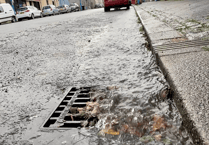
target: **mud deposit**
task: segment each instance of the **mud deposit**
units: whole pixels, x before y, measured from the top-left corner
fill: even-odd
[[[142,26],[137,23],[137,18],[132,7],[130,10],[123,10],[104,13],[103,9],[90,15],[84,15],[77,18],[55,23],[15,34],[11,34],[5,38],[1,38],[0,45],[0,65],[1,69],[0,74],[0,145],[15,144],[23,145],[35,144],[49,144],[53,145],[68,144],[142,144],[190,144],[190,140],[184,128],[181,124],[181,118],[172,101],[165,99],[167,84],[152,55],[145,47],[145,39],[138,29]],[[98,102],[99,106],[98,116],[99,120],[94,127],[66,130],[40,131],[39,128],[52,110],[57,106],[65,91],[69,86],[73,87],[90,86],[97,86],[95,92],[103,94],[103,99]]]

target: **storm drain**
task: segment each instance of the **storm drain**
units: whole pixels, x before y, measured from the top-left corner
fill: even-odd
[[[98,121],[97,117],[91,116],[85,116],[87,115],[83,112],[82,112],[88,103],[90,103],[91,87],[84,87],[78,88],[74,87],[70,89],[70,90],[58,106],[50,115],[48,118],[41,127],[41,129],[65,129],[81,127],[86,127],[94,125]]]
[[[161,45],[154,46],[154,50],[158,52],[159,51],[165,51],[169,50],[180,49],[194,47],[201,46],[205,46],[209,45],[209,39],[207,38],[203,39],[201,39],[186,41],[181,42],[177,43],[173,43]]]

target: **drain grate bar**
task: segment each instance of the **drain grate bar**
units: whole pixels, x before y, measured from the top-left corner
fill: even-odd
[[[51,117],[50,120],[55,120],[59,119],[59,117]]]
[[[86,105],[86,102],[74,102],[73,105]]]
[[[71,124],[76,123],[81,123],[81,121],[66,121],[65,124],[70,124],[73,123]]]
[[[183,46],[175,47],[168,47],[167,49],[165,48],[161,49],[157,49],[155,48],[156,51],[162,51],[171,50],[180,49],[192,47],[204,46],[209,45],[209,43],[204,43],[206,44],[202,44],[190,45]]]
[[[174,43],[165,44],[159,45],[158,46],[158,47],[163,46],[167,46],[179,44],[179,45],[183,45],[187,43],[193,43],[202,42],[209,41],[209,39],[198,39],[194,40],[191,40]]]
[[[62,111],[55,111],[55,113],[62,113]]]
[[[161,49],[167,48],[167,47],[171,48],[182,47],[186,47],[200,45],[204,44],[202,45],[207,44],[209,43],[209,40],[208,42],[206,41],[202,42],[190,43],[179,44],[177,43],[169,45],[163,46],[163,45],[159,47],[158,45],[156,48]]]
[[[69,92],[68,91],[64,98],[57,107],[51,114],[41,127],[41,129],[67,129],[75,127],[80,127],[82,126],[82,122],[87,120],[88,119],[81,116],[73,116],[72,118],[72,113],[74,112],[78,112],[77,109],[78,108],[82,108],[86,107],[86,103],[90,101],[90,99],[91,87],[83,87],[79,88],[73,87],[75,88],[71,88]]]
[[[167,44],[155,46],[154,49],[157,51],[163,51],[168,50],[179,49],[193,47],[200,46],[204,46],[209,45],[209,40],[198,40],[200,39],[197,40],[187,41],[176,43]]]

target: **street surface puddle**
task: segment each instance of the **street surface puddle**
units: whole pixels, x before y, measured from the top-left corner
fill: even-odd
[[[182,120],[172,100],[168,99],[169,91],[168,89],[161,90],[158,94],[140,98],[123,93],[122,88],[118,86],[93,86],[95,87],[81,88],[72,88],[44,125],[43,128],[56,129],[65,129],[78,128],[80,134],[90,138],[92,144],[146,144],[192,144],[192,143],[186,130],[182,124]],[[80,133],[82,127],[86,132]],[[84,135],[87,133],[88,131],[88,135]]]

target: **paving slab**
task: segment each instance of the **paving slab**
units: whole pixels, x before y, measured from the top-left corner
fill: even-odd
[[[149,13],[138,7],[136,7],[137,12],[144,26],[145,30],[149,36],[152,41],[153,45],[154,43],[158,43],[159,40],[164,40],[178,38],[182,38],[182,35],[166,24],[160,21]]]
[[[154,20],[150,21],[150,18],[148,21],[144,22],[147,26],[146,28],[148,33],[153,33],[164,32],[173,31],[173,29],[167,26],[165,23],[161,22],[157,21],[159,22],[155,22],[158,20]],[[176,37],[180,37],[179,36],[178,32]],[[176,31],[175,32],[176,34]]]
[[[156,54],[156,58],[166,78],[169,82],[174,93],[173,97],[176,103],[176,105],[183,118],[185,118],[183,122],[184,122],[187,127],[189,132],[192,137],[194,144],[209,144],[209,86],[209,52],[204,50],[203,47],[209,47],[207,46],[203,46],[183,48],[179,44],[179,49],[167,50],[163,51],[152,51]],[[134,6],[137,13],[143,25],[147,35],[150,40],[151,46],[153,50],[154,50],[157,45],[167,44],[176,42],[181,41],[186,41],[187,39],[177,31],[168,26],[164,23],[151,14],[144,10],[145,6],[142,5]],[[150,2],[150,4],[156,3],[155,9],[159,5],[161,7],[169,3],[163,2],[159,4],[161,2]],[[169,45],[166,46],[169,48]],[[179,2],[175,2],[176,4]],[[148,6],[148,4],[145,5]],[[169,15],[166,16],[169,17]]]
[[[176,38],[181,38],[181,34],[180,36],[179,33],[174,30],[166,31],[155,32],[157,30],[152,30],[155,31],[153,33],[149,33],[150,38],[154,41],[159,40],[171,39]],[[149,31],[151,31],[150,29]]]

